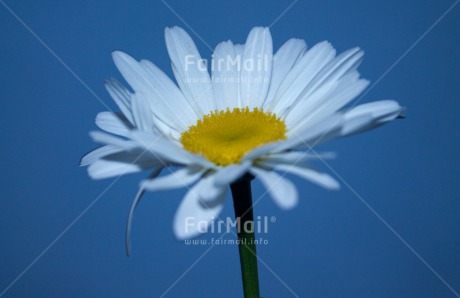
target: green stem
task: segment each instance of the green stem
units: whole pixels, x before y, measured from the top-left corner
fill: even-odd
[[[253,212],[252,205],[251,182],[253,178],[251,175],[247,174],[230,185],[232,193],[235,212],[235,218],[239,220],[237,227],[238,231],[239,249],[240,261],[242,276],[244,295],[245,298],[260,298],[256,249],[255,241]],[[252,227],[252,230],[244,227]]]

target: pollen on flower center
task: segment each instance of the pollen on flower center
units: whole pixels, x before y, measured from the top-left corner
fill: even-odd
[[[228,109],[225,111],[214,111],[197,121],[196,125],[190,126],[188,130],[183,132],[181,136],[180,141],[185,149],[194,153],[201,154],[214,163],[223,166],[239,162],[245,154],[254,148],[264,144],[280,140],[286,139],[286,126],[284,121],[279,118],[273,113],[265,112],[261,109],[256,108],[251,110],[248,107],[244,108],[234,108],[232,111]]]

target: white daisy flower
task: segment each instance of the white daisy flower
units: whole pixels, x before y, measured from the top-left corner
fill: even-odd
[[[329,175],[313,168],[310,163],[319,156],[307,153],[311,147],[332,139],[365,131],[397,118],[403,109],[393,99],[364,104],[348,109],[343,108],[366,88],[368,81],[360,78],[357,68],[362,61],[363,51],[356,47],[338,55],[330,43],[325,41],[308,48],[302,39],[290,39],[273,55],[271,35],[268,28],[257,27],[252,29],[244,45],[226,41],[217,45],[214,52],[210,74],[191,37],[179,27],[165,29],[166,44],[172,63],[172,67],[178,86],[150,61],[144,60],[138,61],[123,52],[113,52],[113,58],[117,67],[134,92],[130,91],[114,80],[106,81],[106,87],[122,113],[102,112],[96,116],[96,125],[105,132],[91,132],[91,138],[104,145],[83,157],[81,164],[88,167],[89,176],[94,179],[107,178],[150,169],[152,175],[140,183],[140,190],[133,203],[128,224],[128,237],[133,212],[143,192],[188,187],[188,191],[180,205],[174,220],[174,232],[179,240],[199,235],[198,227],[185,229],[184,221],[188,217],[209,222],[218,216],[222,209],[228,186],[249,172],[261,181],[277,205],[283,209],[293,208],[299,202],[295,185],[276,171],[296,175],[327,189],[339,189],[339,183]],[[168,174],[157,177],[164,168],[169,170]],[[326,153],[322,158],[331,156]],[[171,166],[178,170],[172,171]]]

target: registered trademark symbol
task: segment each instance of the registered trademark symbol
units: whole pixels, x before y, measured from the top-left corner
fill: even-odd
[[[270,220],[272,223],[276,222],[276,218],[277,217],[273,216],[270,218]]]

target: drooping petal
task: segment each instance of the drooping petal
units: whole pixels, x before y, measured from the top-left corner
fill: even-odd
[[[292,209],[297,205],[298,201],[298,195],[297,190],[295,186],[292,182],[273,171],[268,171],[255,167],[251,167],[250,171],[254,176],[260,180],[277,205],[283,209]]]
[[[182,90],[187,97],[192,106],[197,107],[200,117],[216,109],[215,99],[210,77],[207,68],[190,36],[181,28],[177,27],[165,28],[165,36],[166,44],[170,58],[172,62],[175,76],[180,85]]]
[[[245,45],[242,64],[240,87],[240,95],[242,107],[256,108],[255,107],[261,108],[267,94],[270,83],[273,56],[272,39],[268,28],[259,27],[255,27],[250,32]]]
[[[191,238],[205,232],[205,230],[214,219],[219,215],[222,210],[226,194],[226,191],[224,191],[211,201],[203,203],[199,195],[206,184],[203,180],[200,180],[193,188],[188,191],[181,203],[175,215],[173,227],[175,236],[181,240]]]
[[[134,212],[138,205],[145,191],[144,189],[140,188],[133,201],[129,212],[128,217],[126,228],[125,241],[126,252],[129,257],[131,253],[131,235],[132,221],[134,216]],[[158,166],[152,169],[152,173],[149,175],[149,179],[153,179],[159,175],[163,168],[162,166]]]
[[[267,96],[263,106],[266,107],[272,102],[280,86],[284,80],[286,76],[298,60],[303,55],[307,48],[305,41],[301,39],[296,39],[292,38],[282,45],[275,55],[273,59],[273,66],[270,84]]]

